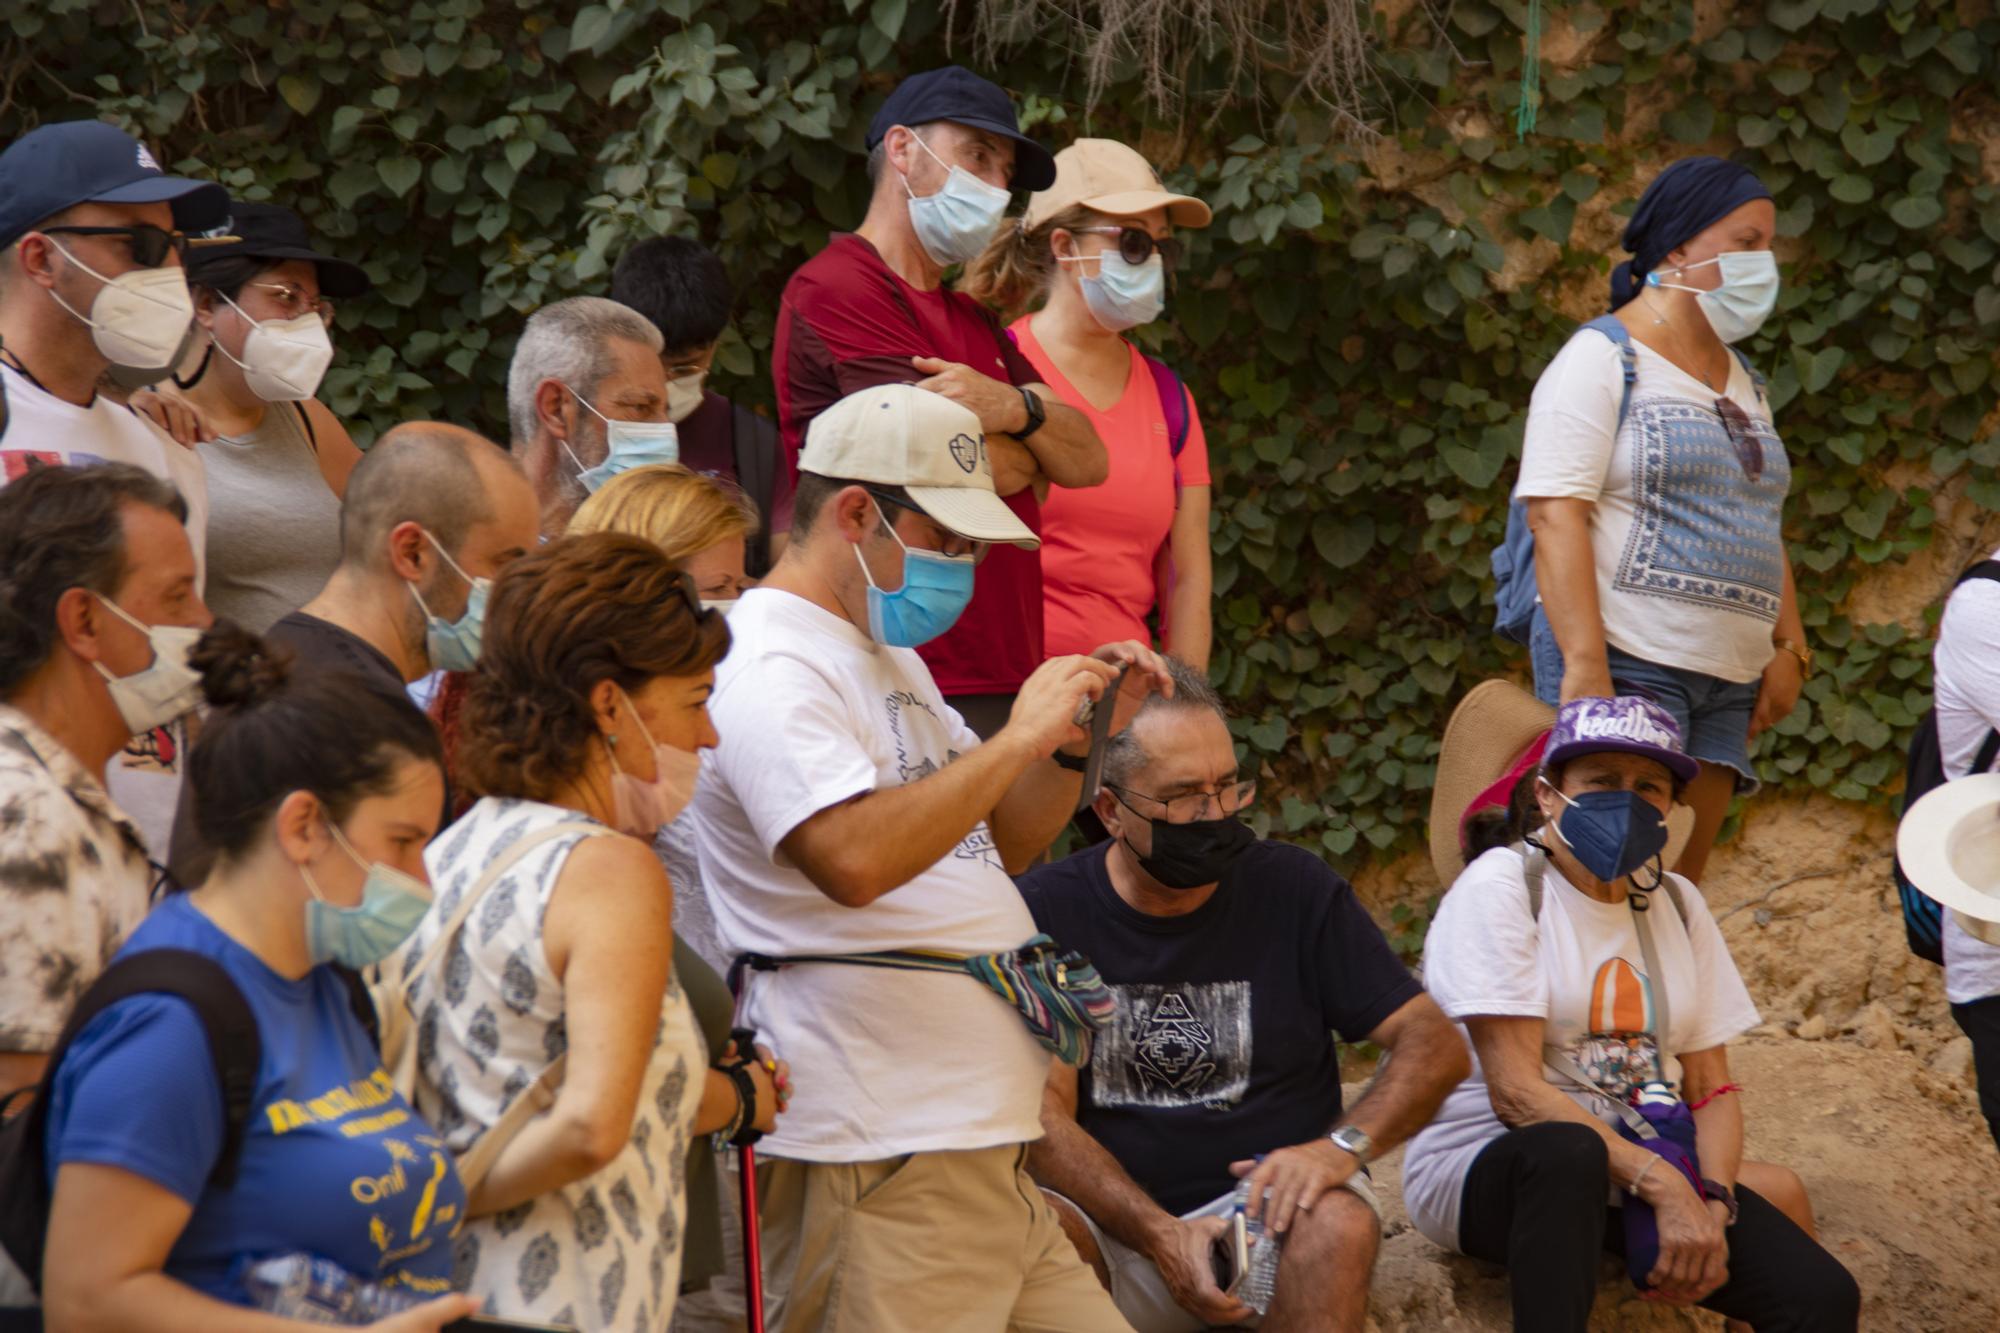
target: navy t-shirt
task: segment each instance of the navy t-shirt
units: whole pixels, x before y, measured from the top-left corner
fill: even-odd
[[[467,1196],[441,1139],[393,1089],[373,1044],[351,1010],[348,988],[325,966],[294,982],[277,974],[203,915],[183,893],[156,907],[118,954],[165,947],[186,949],[218,960],[243,993],[258,1023],[262,1059],[234,1186],[218,1191],[206,1183],[222,1144],[226,1116],[203,1029],[192,1007],[177,997],[145,994],[120,1001],[85,1025],[52,1080],[47,1150],[52,1177],[63,1162],[116,1166],[153,1181],[191,1204],[194,1212],[166,1259],[166,1274],[222,1301],[248,1303],[239,1267],[259,1259],[303,1251],[331,1260],[359,1278],[435,1295],[450,1290],[453,1233],[462,1225]]]
[[[1229,1163],[1326,1135],[1342,1112],[1335,1033],[1359,1041],[1422,990],[1393,952],[1346,882],[1308,850],[1263,840],[1244,853],[1205,905],[1180,917],[1143,914],[1118,897],[1107,872],[1108,842],[1029,872],[1018,883],[1040,930],[1090,959],[1117,999],[1117,1011],[1080,1074],[1078,1120],[1162,1208],[1181,1215],[1234,1189]]]

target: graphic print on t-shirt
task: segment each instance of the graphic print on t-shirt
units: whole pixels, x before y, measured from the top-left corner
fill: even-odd
[[[1632,411],[1635,517],[1617,572],[1616,586],[1624,591],[1664,597],[1774,620],[1779,610],[1783,574],[1779,519],[1791,472],[1782,446],[1763,419],[1752,418],[1763,456],[1762,472],[1755,482],[1748,476],[1720,415],[1700,404],[1680,399],[1654,399],[1634,404]]]
[[[894,691],[885,697],[887,720],[896,753],[897,773],[905,784],[933,775],[943,766],[930,757],[917,739],[906,731],[906,718],[912,710],[919,710],[940,736],[949,734],[943,721],[925,700],[908,691]],[[953,854],[957,859],[982,861],[1004,872],[1004,866],[987,825],[982,821],[955,847]],[[960,752],[947,746],[944,765],[960,758]]]
[[[1092,1102],[1099,1107],[1126,1105],[1228,1109],[1239,1103],[1248,1088],[1253,1049],[1251,1030],[1251,981],[1238,980],[1201,983],[1111,985],[1117,1005],[1109,1027],[1098,1038],[1091,1058]]]
[[[1598,967],[1592,986],[1589,1031],[1573,1042],[1572,1057],[1601,1090],[1624,1101],[1638,1085],[1657,1078],[1655,1041],[1651,1033],[1656,1021],[1650,979],[1627,959],[1615,956]]]

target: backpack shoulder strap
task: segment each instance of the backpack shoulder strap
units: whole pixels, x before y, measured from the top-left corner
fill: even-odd
[[[311,451],[317,456],[318,450],[316,432],[313,426],[309,412],[303,402],[293,402],[293,406],[296,410],[307,443]]]
[[[1524,858],[1524,878],[1531,920],[1538,922],[1542,907],[1546,864],[1546,854],[1541,848],[1531,845],[1524,840],[1515,844],[1513,849]]]
[[[1186,386],[1177,373],[1157,358],[1142,353],[1142,358],[1151,374],[1168,430],[1171,456],[1177,460],[1184,448],[1191,432],[1192,420],[1191,404]]]
[[[330,964],[333,972],[347,990],[350,1010],[377,1050],[381,1049],[381,1036],[379,1018],[367,983],[358,971],[339,964]]]
[[[1739,363],[1752,379],[1754,388],[1760,402],[1765,401],[1767,396],[1766,392],[1767,382],[1765,377],[1752,363],[1744,351],[1733,345],[1729,348]]]
[[[1594,330],[1614,343],[1620,354],[1623,385],[1615,429],[1621,428],[1628,411],[1631,397],[1636,380],[1636,350],[1628,330],[1614,315],[1606,314],[1585,323],[1582,328]]]
[[[168,994],[188,1002],[203,1026],[216,1079],[224,1100],[225,1126],[222,1147],[210,1177],[213,1184],[225,1188],[233,1182],[261,1063],[261,1041],[254,1015],[242,993],[222,965],[210,957],[189,950],[165,948],[132,953],[113,962],[80,998],[52,1051],[43,1082],[46,1088],[70,1045],[92,1019],[121,1000],[144,994]],[[45,1128],[48,1097],[37,1096],[33,1105]]]
[[[2000,561],[1989,559],[1977,562],[1967,568],[1954,582],[1954,588],[1967,582],[1977,580],[1983,580],[2000,582]]]
[[[1649,894],[1637,902],[1628,894],[1628,901],[1639,940],[1653,1006],[1653,1034],[1655,1038],[1655,1068],[1659,1081],[1666,1082],[1664,1061],[1668,1053],[1669,1015],[1668,987],[1659,961],[1650,925]],[[1664,884],[1686,924],[1686,912],[1677,888],[1669,878]]]
[[[1690,914],[1679,885],[1670,873],[1662,873],[1662,888],[1673,904],[1685,928],[1690,923]]]
[[[744,405],[731,401],[731,449],[739,487],[758,509],[759,526],[752,538],[746,560],[756,573],[767,567],[777,461],[776,432],[774,426]]]

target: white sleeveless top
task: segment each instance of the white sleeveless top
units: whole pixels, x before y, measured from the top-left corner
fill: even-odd
[[[655,1047],[642,1081],[630,1142],[608,1166],[588,1177],[511,1209],[470,1221],[456,1237],[454,1286],[482,1298],[484,1313],[504,1318],[550,1322],[596,1333],[667,1329],[679,1286],[688,1147],[705,1076],[702,1042],[677,976],[668,985]],[[563,988],[548,966],[540,926],[563,863],[583,835],[555,838],[531,850],[487,890],[446,959],[411,990],[418,1045],[417,1107],[459,1154],[567,1047]],[[425,852],[437,899],[407,946],[406,963],[430,945],[464,893],[492,860],[522,836],[557,823],[592,821],[581,813],[538,802],[490,797],[480,801]]]

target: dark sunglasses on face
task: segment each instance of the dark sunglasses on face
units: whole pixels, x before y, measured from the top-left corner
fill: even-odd
[[[1164,267],[1170,270],[1177,268],[1183,249],[1180,242],[1173,238],[1156,238],[1142,228],[1101,226],[1078,228],[1078,233],[1108,235],[1115,235],[1119,238],[1117,250],[1127,264],[1137,265],[1145,263],[1157,250],[1162,257]]]
[[[1746,412],[1727,397],[1716,399],[1715,406],[1729,436],[1745,475],[1753,482],[1760,480],[1764,465],[1764,455],[1761,437]]]
[[[161,266],[170,254],[184,258],[189,247],[234,243],[239,239],[233,236],[215,237],[192,237],[178,230],[166,230],[146,224],[136,224],[131,226],[85,226],[65,225],[40,228],[43,235],[104,235],[121,237],[127,242],[135,263],[144,268]]]

